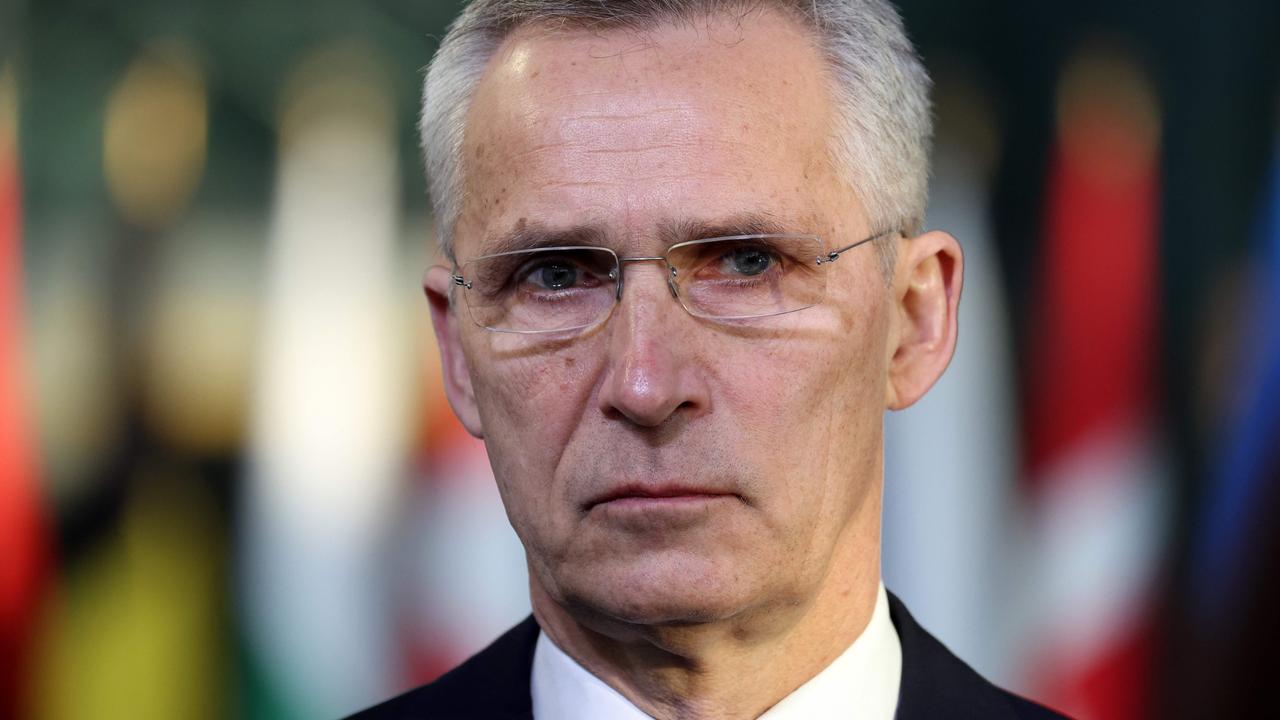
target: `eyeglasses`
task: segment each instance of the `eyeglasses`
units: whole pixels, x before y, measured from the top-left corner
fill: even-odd
[[[606,247],[564,246],[511,251],[476,257],[456,268],[451,282],[463,288],[472,321],[489,331],[528,334],[585,330],[605,321],[621,299],[624,285],[623,263],[660,261],[666,265],[668,290],[684,309],[695,317],[717,320],[740,320],[782,315],[817,305],[825,298],[827,267],[845,252],[889,234],[882,232],[836,250],[824,251],[820,237],[808,235],[752,234],[700,239],[673,244],[661,257],[622,257]]]

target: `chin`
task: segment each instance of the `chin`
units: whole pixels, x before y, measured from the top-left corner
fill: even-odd
[[[642,625],[673,624],[696,624],[719,621],[735,616],[758,601],[742,582],[745,572],[724,573],[723,568],[732,566],[702,558],[675,562],[665,561],[594,563],[579,573],[567,574],[560,584],[565,606],[624,623]]]

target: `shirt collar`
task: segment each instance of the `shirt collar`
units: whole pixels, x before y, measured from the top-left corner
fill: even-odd
[[[892,720],[896,708],[902,669],[901,645],[890,617],[886,590],[881,582],[870,621],[860,636],[827,667],[761,715],[759,720],[790,720],[824,718],[855,718],[871,720]],[[545,633],[540,633],[535,649],[531,682],[534,718],[538,719],[589,720],[646,720],[650,717],[635,706],[620,693],[589,672],[552,642]]]

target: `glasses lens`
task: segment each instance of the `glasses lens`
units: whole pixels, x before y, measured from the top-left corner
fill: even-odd
[[[464,265],[462,274],[472,282],[466,296],[473,320],[482,327],[494,330],[516,332],[539,332],[574,329],[592,325],[608,314],[615,302],[619,262],[611,251],[600,248],[568,247],[518,251],[479,258]]]
[[[751,236],[747,237],[703,240],[674,245],[668,253],[668,261],[676,270],[676,280],[684,306],[694,315],[720,319],[752,318],[788,313],[815,305],[822,301],[825,291],[825,274],[817,261],[822,251],[821,241],[812,237]]]

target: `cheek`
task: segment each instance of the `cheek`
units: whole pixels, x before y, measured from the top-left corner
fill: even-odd
[[[752,348],[748,361],[740,362],[734,377],[721,376],[722,397],[734,408],[735,419],[762,464],[781,470],[782,476],[767,478],[768,484],[784,483],[786,492],[766,492],[761,500],[772,507],[783,524],[802,534],[824,535],[830,527],[841,524],[857,502],[857,490],[876,480],[885,367],[882,351],[886,326],[881,308],[864,305],[850,313],[830,312],[824,332],[781,338],[778,342]]]
[[[714,355],[719,359],[713,366],[721,402],[736,415],[740,415],[743,430],[769,437],[782,428],[796,429],[798,419],[805,417],[796,409],[811,402],[820,383],[811,372],[800,372],[813,358],[810,349],[790,338],[766,341],[735,339],[737,347],[723,347]]]
[[[830,430],[845,439],[835,444],[856,453],[859,458],[869,452],[859,440],[868,441],[878,437],[878,426],[883,421],[884,391],[888,367],[884,351],[887,341],[888,319],[883,294],[879,288],[868,288],[869,292],[861,293],[859,299],[841,304],[847,310],[841,324],[844,336],[841,352],[831,354],[831,358],[838,358],[823,374],[828,378],[823,396],[826,416],[830,418]]]
[[[579,424],[588,405],[593,375],[588,349],[572,343],[558,348],[533,351],[516,336],[486,333],[473,339],[469,351],[470,357],[484,360],[471,363],[473,387],[488,442],[495,451],[491,455],[523,474],[536,470],[536,477],[551,477],[559,453]]]
[[[513,528],[531,554],[540,557],[555,556],[571,526],[571,517],[564,513],[567,492],[559,470],[564,451],[582,419],[590,391],[589,367],[580,359],[582,352],[571,347],[558,352],[496,358],[485,338],[483,362],[476,364],[484,369],[473,375],[474,390],[486,436],[485,443],[498,488]]]
[[[864,408],[878,417],[885,365],[883,354],[885,326],[880,309],[863,305],[863,309],[847,312],[830,312],[818,332],[801,331],[778,340],[752,346],[731,377],[721,378],[727,395],[742,406],[753,406],[753,418],[772,419],[761,424],[794,434],[798,430],[820,429],[829,424],[842,425],[864,414]],[[726,349],[719,357],[733,357]]]
[[[829,495],[823,502],[836,526],[842,526],[863,501],[867,491],[881,483],[884,401],[887,364],[884,355],[888,324],[885,306],[876,295],[863,302],[854,321],[850,323],[842,361],[827,374],[830,379],[813,413],[815,429],[821,428],[826,435],[823,475]]]
[[[567,405],[570,399],[561,395],[570,380],[546,357],[528,357],[487,363],[483,374],[477,378],[477,399],[494,421],[521,428],[530,417],[559,416],[559,410]]]

